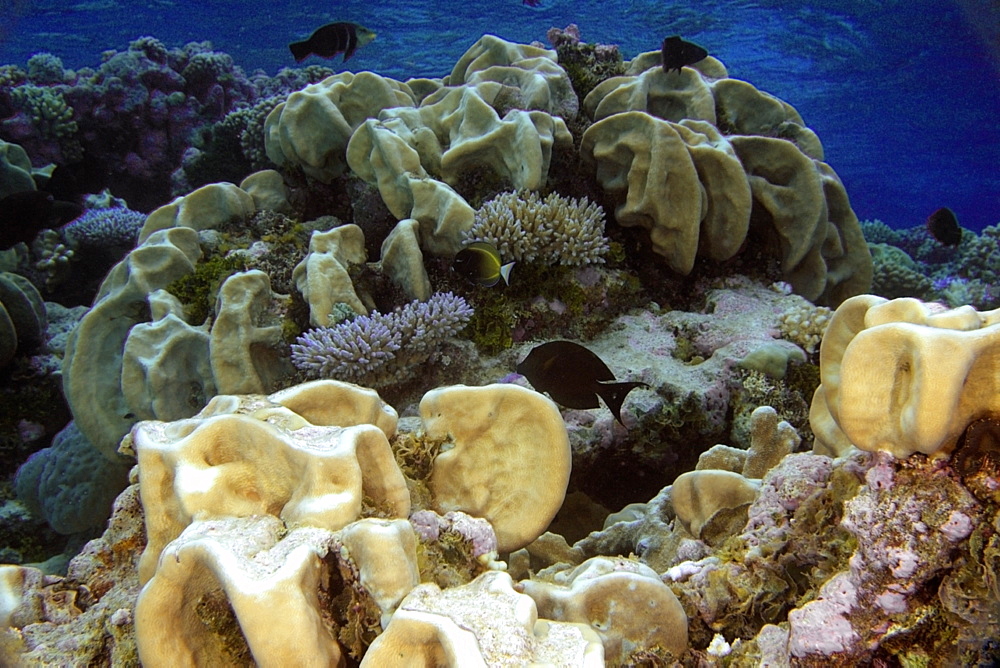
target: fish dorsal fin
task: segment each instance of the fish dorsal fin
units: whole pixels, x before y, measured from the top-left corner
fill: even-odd
[[[638,387],[649,387],[647,383],[639,382],[597,382],[597,393],[603,400],[618,422],[624,426],[621,417],[621,408],[625,399],[630,391]]]

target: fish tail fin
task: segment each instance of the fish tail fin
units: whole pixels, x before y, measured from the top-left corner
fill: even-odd
[[[626,397],[630,391],[638,387],[649,387],[648,384],[641,382],[626,382],[604,383],[599,383],[598,394],[603,400],[618,422],[624,426],[621,417],[621,408]]]
[[[499,270],[500,276],[504,279],[505,284],[509,285],[510,283],[509,277],[515,262],[509,262],[509,263],[502,265]]]
[[[294,42],[289,44],[289,48],[296,62],[301,62],[310,55],[310,49],[307,41],[301,41],[299,42]]]

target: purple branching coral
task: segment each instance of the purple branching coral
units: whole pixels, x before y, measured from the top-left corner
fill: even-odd
[[[125,208],[110,208],[88,209],[79,217],[62,228],[61,233],[68,242],[75,247],[105,247],[110,246],[131,248],[135,246],[139,233],[146,219],[146,214]]]
[[[456,334],[468,323],[473,311],[463,298],[449,292],[433,294],[426,302],[414,301],[387,314],[373,312],[333,326],[313,329],[301,335],[291,347],[293,364],[310,377],[327,378],[373,384],[386,381],[390,376],[397,381],[417,365],[427,360],[440,342]]]

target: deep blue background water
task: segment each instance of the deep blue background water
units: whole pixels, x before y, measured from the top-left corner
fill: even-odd
[[[209,39],[217,50],[228,52],[249,73],[258,67],[272,74],[282,67],[293,65],[286,43],[306,37],[315,27],[334,20],[354,20],[379,33],[376,41],[362,48],[346,67],[335,61],[306,60],[357,71],[367,69],[398,78],[445,75],[459,56],[485,31],[519,42],[544,41],[548,27],[578,23],[585,41],[619,44],[626,58],[657,47],[664,35],[680,34],[701,44],[726,64],[730,74],[792,103],[825,144],[826,158],[844,181],[859,219],[880,219],[898,229],[919,224],[938,206],[951,206],[964,226],[977,230],[1000,221],[1000,12],[996,0],[833,0],[809,3],[792,0],[704,0],[700,3],[651,1],[542,0],[541,8],[524,7],[519,0],[303,1],[295,3],[207,0],[1,0],[0,63],[25,64],[29,56],[43,50],[59,56],[68,68],[98,65],[103,49],[123,49],[139,35],[153,35],[172,47]]]

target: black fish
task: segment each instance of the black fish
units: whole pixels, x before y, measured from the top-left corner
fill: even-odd
[[[927,229],[934,238],[941,243],[948,246],[956,246],[960,243],[962,236],[962,232],[954,212],[948,208],[939,208],[930,215],[926,221],[926,225]]]
[[[636,387],[649,387],[645,382],[615,382],[614,374],[596,354],[583,346],[569,341],[554,341],[534,347],[522,362],[517,365],[516,371],[527,378],[533,387],[540,392],[548,392],[552,399],[567,408],[590,409],[599,407],[598,396],[603,400],[618,422],[623,424],[620,415],[622,405],[627,394]]]
[[[491,287],[495,285],[502,279],[509,285],[509,278],[514,262],[503,264],[498,250],[490,244],[483,242],[474,242],[457,253],[453,262],[453,269],[471,281],[485,287]]]
[[[375,33],[358,24],[349,22],[335,22],[318,28],[307,40],[289,44],[289,48],[296,62],[300,62],[310,55],[315,55],[325,58],[331,58],[344,52],[344,62],[353,56],[357,48],[370,42],[377,37]]]
[[[527,6],[536,8],[540,6],[540,0],[522,0],[522,4],[527,5]]]
[[[41,229],[59,227],[81,215],[83,208],[74,203],[55,200],[50,193],[42,191],[23,191],[6,196],[0,200],[0,249],[6,250],[21,242],[30,243]]]
[[[705,58],[709,55],[706,49],[696,44],[685,41],[679,36],[673,36],[663,39],[661,51],[663,72],[668,73],[672,70],[680,71],[683,66],[691,65]]]
[[[57,165],[48,179],[40,178],[36,175],[35,180],[38,190],[43,190],[52,194],[56,201],[60,201],[80,203],[84,194],[97,193],[107,187],[108,179],[107,169],[97,160],[88,154],[84,154],[83,158],[77,162]]]

